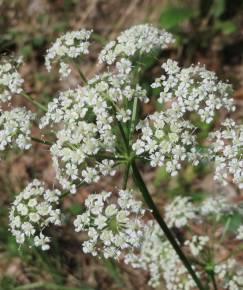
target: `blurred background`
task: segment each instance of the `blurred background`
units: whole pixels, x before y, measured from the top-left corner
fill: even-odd
[[[25,90],[45,104],[61,90],[75,86],[78,82],[78,76],[74,73],[69,80],[59,81],[56,71],[48,74],[44,66],[45,51],[58,36],[68,31],[83,28],[95,29],[90,54],[83,63],[83,70],[88,78],[103,69],[96,65],[97,54],[104,43],[114,38],[118,33],[134,24],[145,23],[152,23],[173,33],[177,39],[176,46],[158,55],[159,63],[148,58],[147,69],[142,81],[142,86],[147,87],[152,78],[160,73],[160,65],[168,56],[175,59],[185,66],[199,62],[217,73],[221,79],[230,81],[235,88],[234,97],[237,104],[237,109],[233,117],[242,121],[243,91],[243,0],[106,0],[0,0],[0,53],[6,56],[23,55],[25,63],[21,69],[21,74],[25,80]],[[11,152],[0,161],[0,290],[42,289],[75,290],[150,289],[147,285],[148,278],[145,274],[121,264],[117,266],[113,261],[92,258],[82,253],[81,248],[82,237],[73,232],[72,220],[74,215],[78,214],[85,197],[91,192],[105,188],[109,190],[120,183],[120,173],[113,178],[105,178],[97,185],[83,186],[75,196],[65,199],[63,206],[66,217],[66,226],[50,229],[50,235],[53,239],[52,248],[46,253],[33,249],[18,246],[8,231],[8,209],[15,195],[33,178],[40,178],[52,187],[54,180],[54,175],[49,154],[45,145],[35,145],[29,152]],[[216,193],[223,190],[212,181],[212,174],[207,165],[195,168],[188,166],[176,177],[172,178],[167,175],[163,168],[153,170],[145,165],[140,165],[148,185],[162,211],[165,200],[178,195],[190,195],[193,199],[200,200],[207,194]],[[222,189],[237,202],[242,196],[232,184]],[[234,216],[228,229],[232,229],[242,222],[238,216]],[[34,110],[34,108],[18,96],[15,100],[16,105],[25,105]],[[199,124],[202,128],[202,138],[206,137],[210,127]],[[152,105],[145,105],[144,110],[145,114],[153,111]],[[39,134],[36,126],[34,133]],[[217,121],[213,126],[217,126]]]

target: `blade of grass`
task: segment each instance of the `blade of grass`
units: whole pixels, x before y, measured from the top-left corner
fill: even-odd
[[[82,286],[78,288],[63,286],[50,283],[38,282],[35,283],[31,283],[27,285],[25,285],[19,286],[14,288],[14,290],[29,290],[33,289],[58,290],[93,290],[95,289],[88,286]]]
[[[121,289],[124,289],[124,283],[121,276],[119,269],[115,261],[111,259],[102,259],[103,263],[107,270],[110,275],[116,283]]]

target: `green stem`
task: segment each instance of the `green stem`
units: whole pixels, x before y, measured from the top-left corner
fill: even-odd
[[[63,286],[49,283],[39,282],[35,282],[37,283],[32,283],[14,288],[14,290],[22,290],[37,289],[42,288],[40,289],[53,290],[93,290],[93,288],[86,286],[81,287],[77,288]]]
[[[125,158],[121,156],[117,156],[109,155],[101,153],[98,153],[95,157],[97,160],[98,158],[98,161],[102,159],[102,160],[105,159],[120,161],[124,161],[125,159]]]
[[[133,104],[132,114],[131,123],[131,124],[129,132],[129,143],[130,143],[132,139],[131,137],[134,131],[136,122],[137,109],[138,103],[138,98],[135,97]]]
[[[66,191],[62,193],[60,197],[63,198],[69,195],[70,193],[70,191]]]
[[[129,149],[129,144],[126,137],[124,130],[120,122],[117,120],[116,115],[117,112],[115,107],[113,103],[111,103],[111,105],[113,112],[114,118],[118,126],[119,130],[121,134],[121,136],[125,146],[127,152],[129,152],[130,148]]]
[[[220,243],[223,242],[226,234],[229,229],[229,228],[231,221],[232,218],[230,216],[227,220],[224,228],[223,231],[220,241]]]
[[[124,130],[122,126],[118,120],[117,121],[118,127],[122,136],[122,138],[124,142],[127,152],[129,152],[129,145],[126,138]]]
[[[126,167],[125,174],[124,176],[122,189],[125,190],[127,187],[128,180],[129,176],[130,168],[130,162],[129,162]]]
[[[37,101],[35,100],[29,95],[24,92],[23,92],[20,94],[24,97],[38,108],[42,111],[45,112],[47,112],[47,108],[43,105]]]
[[[41,144],[47,145],[51,145],[49,146],[53,145],[53,143],[49,141],[39,139],[38,137],[32,136],[31,135],[31,140]]]
[[[88,82],[84,74],[80,68],[80,67],[74,60],[73,63],[77,70],[79,74],[81,79],[85,85],[88,83]]]
[[[195,283],[200,290],[205,290],[205,289],[194,270],[192,268],[190,263],[185,255],[181,249],[178,243],[171,232],[167,225],[160,214],[160,213],[149,193],[147,188],[140,174],[134,161],[133,160],[132,165],[133,177],[136,184],[141,192],[146,203],[151,210],[154,217],[157,221],[162,230],[179,257],[182,262],[190,274]]]
[[[213,271],[210,275],[210,277],[211,277],[214,289],[214,290],[218,290],[217,284],[214,273]]]

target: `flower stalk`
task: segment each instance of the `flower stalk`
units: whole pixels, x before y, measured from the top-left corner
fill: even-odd
[[[43,105],[37,101],[32,98],[31,96],[24,92],[22,92],[21,95],[34,105],[39,109],[44,112],[47,112],[47,108]]]
[[[31,140],[38,143],[51,146],[52,144],[53,146],[53,143],[49,141],[40,139],[38,138],[39,137],[31,136]]]
[[[77,64],[74,60],[73,63],[78,72],[81,79],[84,84],[86,85],[88,82],[84,74],[80,68],[79,64]]]

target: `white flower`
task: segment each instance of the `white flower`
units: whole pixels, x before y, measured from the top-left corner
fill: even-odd
[[[21,149],[29,149],[31,145],[30,132],[31,122],[34,118],[34,114],[24,108],[15,108],[9,111],[2,111],[0,108],[0,151],[5,150],[8,146],[11,147],[14,145]]]
[[[22,91],[22,84],[24,81],[19,74],[16,69],[14,63],[3,60],[0,64],[0,101],[5,102],[10,100],[14,94],[20,94]]]
[[[88,235],[88,240],[83,243],[83,251],[86,253],[90,253],[95,256],[103,254],[106,259],[112,257],[118,259],[124,250],[131,250],[134,248],[139,247],[141,238],[143,233],[142,228],[143,225],[141,219],[145,211],[141,207],[141,203],[134,200],[130,191],[120,190],[116,203],[110,202],[111,192],[102,192],[99,194],[91,194],[85,201],[86,210],[82,215],[78,215],[74,222],[75,231],[87,231]]]
[[[41,232],[39,236],[35,236],[34,241],[34,245],[37,247],[41,247],[42,250],[45,251],[50,249],[50,244],[49,246],[50,240],[50,238],[46,236],[44,236]]]
[[[81,30],[69,32],[58,38],[56,40],[53,44],[47,51],[45,59],[45,64],[49,72],[52,67],[52,63],[56,62],[60,62],[60,67],[59,71],[61,78],[65,78],[70,74],[71,70],[66,62],[68,58],[75,59],[80,56],[84,54],[88,54],[88,48],[90,43],[89,41],[92,30],[81,29]]]
[[[61,77],[61,79],[64,78],[68,77],[68,76],[71,72],[71,67],[67,64],[63,62],[61,62],[60,65],[59,73]]]
[[[138,56],[143,54],[148,53],[156,49],[163,49],[168,47],[168,45],[174,42],[172,35],[164,30],[162,30],[147,24],[143,24],[134,26],[124,31],[119,35],[115,41],[111,41],[104,47],[100,53],[99,58],[99,62],[103,62],[108,64],[112,64],[119,57],[128,58],[136,55]]]
[[[131,115],[132,113],[130,109],[128,109],[125,111],[124,109],[120,109],[117,114],[116,117],[118,121],[123,121],[121,122],[125,123],[131,119]]]
[[[103,176],[108,176],[106,175],[114,176],[116,172],[115,168],[114,170],[115,162],[112,160],[105,159],[103,160],[102,161],[102,162],[98,164],[98,168],[100,172]]]
[[[123,58],[118,62],[116,64],[116,68],[120,75],[121,74],[127,75],[131,72],[132,68],[132,63],[128,60],[124,58]]]
[[[36,179],[35,179],[20,193],[17,196],[11,208],[9,217],[10,221],[10,229],[12,233],[16,238],[17,243],[21,244],[28,240],[36,247],[40,247],[44,250],[48,250],[49,246],[50,238],[45,236],[43,233],[44,229],[51,224],[60,225],[61,222],[60,217],[60,210],[55,208],[59,204],[59,199],[61,194],[59,190],[46,190],[43,183]]]
[[[94,168],[88,167],[82,171],[82,176],[85,182],[87,183],[91,183],[92,181],[97,182],[98,182],[100,178],[99,177],[97,170]]]

